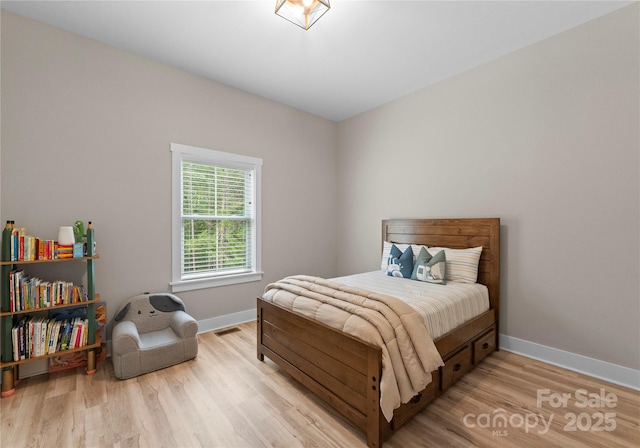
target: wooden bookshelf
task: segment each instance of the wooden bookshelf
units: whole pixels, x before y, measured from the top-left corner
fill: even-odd
[[[95,270],[95,260],[99,259],[99,255],[94,253],[94,229],[90,222],[86,232],[86,239],[87,255],[83,257],[27,260],[11,260],[11,248],[13,228],[9,221],[2,234],[2,256],[0,260],[0,319],[2,324],[0,369],[2,374],[1,397],[11,396],[15,391],[15,383],[18,366],[25,363],[71,353],[83,351],[87,351],[87,374],[96,373],[96,348],[100,347],[100,338],[96,331],[96,303],[100,301],[100,297],[95,292],[94,276]],[[86,287],[86,301],[51,306],[47,307],[26,309],[11,312],[10,283],[10,273],[15,266],[20,265],[62,263],[65,262],[82,262],[86,263],[87,282]],[[87,343],[81,346],[16,361],[13,354],[12,331],[14,316],[32,314],[72,307],[87,307]]]

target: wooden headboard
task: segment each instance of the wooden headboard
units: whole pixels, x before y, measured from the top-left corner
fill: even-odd
[[[447,247],[455,249],[461,249],[482,246],[483,248],[479,265],[478,282],[488,286],[491,308],[495,309],[496,326],[498,322],[500,290],[500,218],[465,218],[463,219],[391,219],[382,221],[382,242],[406,243],[419,244],[434,247]]]

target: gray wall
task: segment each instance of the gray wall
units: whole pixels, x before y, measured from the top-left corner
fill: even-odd
[[[2,10],[2,145],[1,214],[4,221],[11,219],[34,235],[55,239],[59,225],[70,225],[77,219],[94,221],[100,259],[96,266],[97,289],[108,304],[109,319],[122,300],[145,291],[168,291],[171,274],[171,166],[170,143],[174,142],[263,158],[263,282],[180,293],[191,313],[199,320],[250,310],[268,282],[298,271],[323,276],[334,276],[336,253],[336,127],[335,123],[136,56]]]
[[[639,211],[639,44],[638,5],[635,4],[339,124],[339,272],[343,274],[375,269],[379,264],[380,219],[410,217],[502,217],[501,332],[510,336],[636,369],[640,368]]]

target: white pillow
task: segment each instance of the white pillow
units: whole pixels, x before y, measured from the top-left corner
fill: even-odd
[[[409,244],[403,244],[393,243],[385,241],[383,244],[383,248],[381,262],[381,270],[387,273],[388,262],[392,245],[396,245],[399,250],[404,253],[404,251],[408,248]],[[414,264],[422,246],[427,250],[427,246],[411,244],[414,256]]]
[[[428,250],[431,255],[434,255],[442,250],[445,250],[446,264],[446,280],[451,282],[470,283],[476,283],[478,274],[478,268],[482,247],[478,247],[465,249],[455,249],[436,247],[429,248]]]

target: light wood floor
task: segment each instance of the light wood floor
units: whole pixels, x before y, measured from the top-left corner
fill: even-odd
[[[115,379],[109,360],[100,364],[96,375],[88,376],[75,370],[21,380],[14,395],[0,400],[2,429],[0,440],[2,448],[21,447],[199,447],[366,447],[364,436],[325,408],[311,395],[279,370],[271,361],[259,362],[255,354],[255,322],[221,334],[210,333],[199,336],[199,354],[196,359],[173,367],[125,381]],[[398,432],[385,444],[385,448],[428,447],[640,447],[640,393],[506,352],[499,352],[492,355]],[[594,400],[582,409],[579,388],[595,394],[613,394],[618,398],[614,408],[598,407]],[[538,389],[549,389],[549,393],[571,394],[566,407],[553,408],[547,400],[536,406]],[[507,417],[506,426],[500,427],[490,422],[498,413]],[[546,432],[539,416],[547,423],[551,420],[550,429]],[[573,424],[569,412],[577,415]],[[615,414],[604,418],[607,411]],[[612,431],[596,431],[614,427]]]

